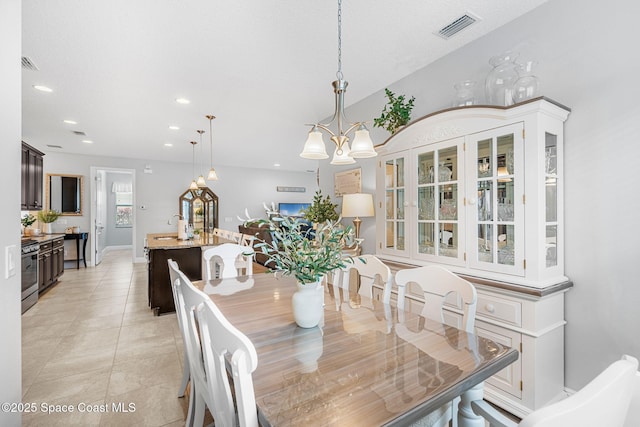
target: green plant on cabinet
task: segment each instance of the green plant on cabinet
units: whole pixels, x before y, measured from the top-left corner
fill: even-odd
[[[405,95],[397,95],[387,88],[385,90],[385,94],[388,100],[382,111],[381,116],[374,119],[374,127],[380,127],[385,129],[392,134],[396,132],[401,127],[407,124],[411,118],[411,112],[414,106],[415,97],[412,96],[407,102]]]

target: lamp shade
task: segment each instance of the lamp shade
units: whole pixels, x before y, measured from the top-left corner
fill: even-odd
[[[315,128],[309,132],[307,140],[304,146],[303,151],[300,155],[300,157],[308,159],[326,159],[329,157],[326,151],[325,145],[323,139],[322,133]]]
[[[374,216],[374,207],[372,195],[365,193],[354,193],[352,194],[347,194],[343,195],[342,208],[342,217],[370,217]]]
[[[344,143],[342,151],[342,155],[337,155],[337,146],[334,151],[334,155],[330,164],[337,165],[341,165],[352,164],[356,162],[350,155],[350,151],[349,147],[347,143]]]
[[[218,180],[218,177],[216,172],[214,168],[212,167],[209,171],[208,173],[207,180],[211,181],[215,181]]]
[[[350,156],[354,158],[365,158],[374,157],[378,155],[374,148],[373,143],[371,139],[368,131],[363,124],[355,133],[355,136],[351,148]]]

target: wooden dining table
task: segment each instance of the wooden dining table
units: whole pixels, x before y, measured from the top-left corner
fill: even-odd
[[[460,426],[484,426],[484,420],[473,413],[470,406],[472,400],[482,399],[482,382],[518,359],[517,351],[493,341],[480,337],[409,312],[398,311],[397,307],[326,285],[319,291],[324,292],[324,315],[318,327],[306,329],[297,326],[292,316],[291,299],[297,288],[295,279],[266,273],[236,278],[194,282],[195,286],[207,293],[229,321],[252,341],[257,351],[258,363],[253,378],[259,421],[264,426],[406,426],[430,414],[461,395],[458,416]]]

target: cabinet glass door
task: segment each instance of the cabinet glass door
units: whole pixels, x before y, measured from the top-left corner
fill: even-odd
[[[383,251],[389,253],[400,254],[406,252],[406,203],[405,199],[406,191],[406,181],[407,167],[405,157],[396,157],[392,158],[387,158],[384,163],[385,172],[385,223],[384,244]]]
[[[545,162],[544,166],[545,192],[545,224],[546,228],[545,245],[545,249],[546,267],[553,267],[558,265],[558,246],[558,173],[557,168],[558,164],[557,159],[557,136],[546,132],[545,137]]]
[[[417,176],[415,204],[417,215],[416,221],[417,225],[417,238],[416,257],[426,259],[436,257],[443,262],[454,262],[461,261],[463,252],[460,248],[461,243],[459,225],[461,223],[460,198],[463,193],[460,187],[461,169],[461,154],[462,139],[431,145],[429,149],[417,150],[414,157],[416,161]]]
[[[474,212],[469,223],[469,235],[472,240],[468,242],[471,256],[470,262],[474,267],[523,275],[524,269],[523,261],[524,235],[523,227],[515,224],[523,224],[524,211],[523,204],[524,155],[522,133],[524,126],[520,123],[473,135],[470,144],[470,159],[476,159],[470,163],[468,174],[471,178],[469,185],[477,191],[476,195],[470,195],[469,204]]]

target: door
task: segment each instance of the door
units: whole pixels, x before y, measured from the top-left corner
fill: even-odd
[[[105,171],[99,170],[96,176],[96,211],[94,228],[95,250],[94,258],[96,266],[100,264],[105,247],[105,241],[103,233],[104,229],[104,225],[106,218],[106,196],[105,185],[106,187]]]

